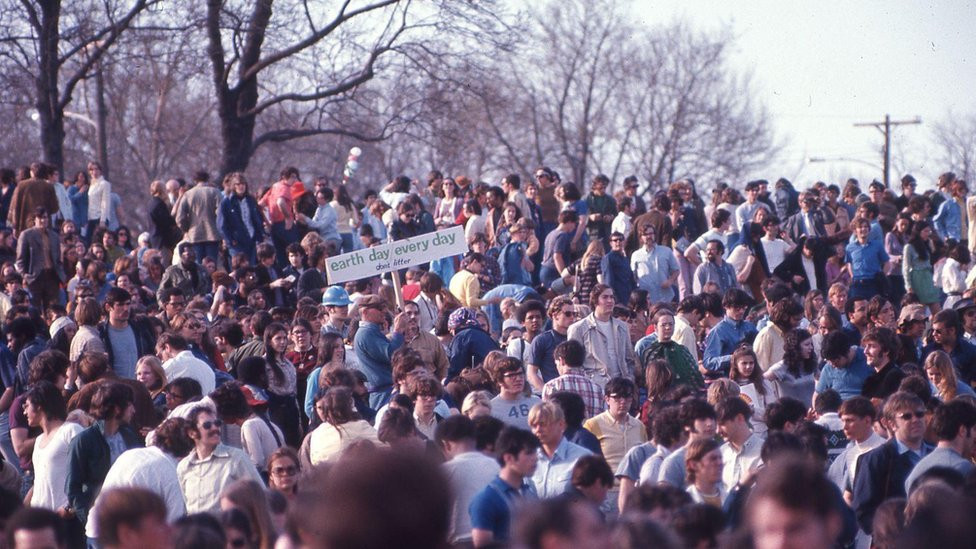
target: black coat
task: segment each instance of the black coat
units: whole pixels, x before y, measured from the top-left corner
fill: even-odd
[[[888,498],[906,496],[904,483],[914,467],[908,454],[899,454],[895,439],[891,439],[883,445],[862,455],[858,459],[856,476],[854,480],[854,486],[852,506],[856,514],[859,525],[866,533],[871,534],[874,515],[879,505]],[[923,442],[926,453],[932,450],[931,446]]]
[[[783,262],[775,269],[773,274],[787,283],[802,297],[812,289],[818,289],[826,293],[828,289],[825,266],[830,253],[830,248],[825,239],[813,238],[813,258],[815,277],[815,285],[811,285],[803,266],[802,251],[806,238],[801,238],[793,251],[787,255]],[[804,280],[800,283],[795,283],[792,278],[796,275],[802,276]]]
[[[172,216],[169,205],[159,197],[152,197],[149,208],[149,226],[150,242],[152,247],[157,248],[163,247],[173,249],[182,237],[182,232],[177,225],[174,217]]]

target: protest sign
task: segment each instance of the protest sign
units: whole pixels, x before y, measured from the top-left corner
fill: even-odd
[[[455,226],[450,228],[402,240],[395,241],[333,257],[326,259],[326,274],[330,285],[357,279],[364,278],[429,262],[444,257],[465,253],[468,249],[463,227]]]

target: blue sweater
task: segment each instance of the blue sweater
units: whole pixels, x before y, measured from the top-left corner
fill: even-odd
[[[354,338],[354,349],[360,364],[360,369],[367,377],[367,389],[371,392],[383,391],[391,389],[393,384],[391,358],[392,354],[404,343],[404,335],[394,332],[392,339],[387,339],[377,324],[363,321]]]
[[[757,330],[752,323],[744,320],[736,322],[725,316],[706,336],[703,358],[704,367],[711,371],[728,371],[732,353],[742,342],[750,342],[757,336]]]

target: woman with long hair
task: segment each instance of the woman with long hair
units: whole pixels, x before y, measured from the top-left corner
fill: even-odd
[[[932,388],[932,394],[942,402],[947,402],[958,396],[976,396],[972,388],[957,378],[954,366],[948,354],[943,351],[939,350],[929,354],[924,363],[924,370]]]
[[[346,368],[346,350],[341,335],[334,333],[319,334],[317,346],[317,365],[308,375],[305,388],[303,410],[307,418],[312,419],[316,400],[319,393],[327,387],[324,381],[326,373],[340,369]]]
[[[734,247],[727,260],[735,269],[737,280],[752,297],[757,298],[761,296],[761,284],[770,274],[761,240],[765,232],[760,224],[747,222],[743,226],[738,244]],[[759,211],[765,211],[761,207]]]
[[[310,374],[318,365],[318,351],[314,345],[312,336],[313,330],[312,325],[308,320],[296,317],[292,323],[289,334],[292,345],[290,350],[286,353],[286,358],[295,365],[297,381],[297,395],[305,395]]]
[[[454,225],[456,219],[461,212],[463,200],[458,194],[458,186],[452,179],[444,179],[441,186],[443,197],[438,199],[435,206],[433,215],[437,228],[446,228]]]
[[[897,217],[891,231],[885,235],[884,248],[893,266],[892,272],[888,276],[891,294],[890,298],[893,303],[900,303],[905,293],[906,282],[902,274],[901,268],[904,248],[909,242],[911,235],[913,223],[910,214],[902,213]]]
[[[362,223],[361,216],[345,185],[337,185],[333,187],[334,199],[331,203],[337,214],[337,220],[336,224],[342,243],[342,252],[347,253],[352,251],[356,248],[354,244],[354,233]]]
[[[355,411],[351,389],[345,387],[331,387],[316,404],[316,410],[324,421],[309,436],[310,460],[313,465],[336,460],[345,449],[358,441],[366,440],[378,445],[380,441],[375,429]]]
[[[73,439],[85,429],[79,424],[65,421],[67,414],[65,401],[59,389],[49,381],[43,380],[38,382],[28,391],[24,400],[24,409],[28,426],[35,428],[40,428],[42,432],[34,441],[32,460],[34,475],[34,482],[30,502],[31,507],[40,507],[56,511],[64,518],[73,517],[65,489],[69,463],[69,453]]]
[[[150,394],[154,407],[161,418],[166,416],[166,398],[165,391],[168,381],[160,359],[154,355],[147,355],[142,357],[137,361],[136,368],[136,379],[146,387]]]
[[[812,337],[808,331],[793,329],[786,333],[784,340],[784,355],[782,360],[774,364],[765,372],[764,377],[774,383],[777,387],[777,392],[780,397],[792,397],[804,403],[807,407],[811,406],[816,382],[815,377],[817,362],[814,352]]]
[[[270,419],[281,428],[288,446],[299,447],[302,438],[297,400],[297,369],[285,356],[289,341],[287,329],[284,324],[273,322],[264,331],[265,358],[269,384],[268,390],[269,396],[268,408]]]
[[[516,222],[522,217],[521,212],[517,205],[513,202],[506,202],[503,207],[501,218],[494,230],[494,234],[490,235],[493,241],[492,246],[500,248],[511,241],[511,234],[514,229]]]
[[[912,229],[909,241],[903,248],[902,261],[902,274],[904,278],[906,292],[914,293],[920,302],[928,307],[933,315],[941,311],[941,301],[938,289],[934,286],[933,275],[933,249],[931,243],[933,228],[928,221],[923,220],[915,223]]]
[[[285,446],[274,451],[268,459],[267,468],[269,472],[268,487],[283,494],[289,501],[293,501],[298,489],[298,481],[302,472],[300,460],[297,452],[292,448]]]
[[[821,290],[813,289],[808,292],[804,298],[804,320],[799,327],[804,328],[808,328],[812,330],[816,328],[816,320],[826,301],[824,293]]]
[[[274,528],[266,492],[263,486],[255,480],[239,480],[227,487],[221,495],[220,505],[223,512],[232,509],[238,509],[245,514],[252,529],[252,537],[258,549],[273,549],[277,537],[277,533]]]
[[[604,255],[605,251],[602,241],[595,239],[589,243],[581,259],[577,268],[576,287],[576,296],[580,303],[588,303],[593,286],[598,282],[597,277],[601,270],[601,262]]]
[[[742,345],[733,352],[730,364],[730,379],[738,384],[740,388],[740,394],[753,409],[752,420],[754,431],[758,433],[763,433],[767,431],[765,420],[765,412],[767,405],[778,400],[777,386],[763,376],[762,372],[758,367],[758,361],[755,354],[748,345]]]

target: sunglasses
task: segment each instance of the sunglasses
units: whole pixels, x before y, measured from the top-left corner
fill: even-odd
[[[896,417],[902,418],[901,419],[906,421],[910,421],[913,417],[919,419],[924,418],[927,412],[921,411],[916,411],[914,412],[908,412],[900,414]]]
[[[200,427],[204,430],[209,430],[212,428],[220,428],[223,424],[223,420],[218,419],[211,421],[207,421],[202,423]]]
[[[298,473],[297,467],[276,467],[272,468],[271,473],[276,476],[292,476]]]

